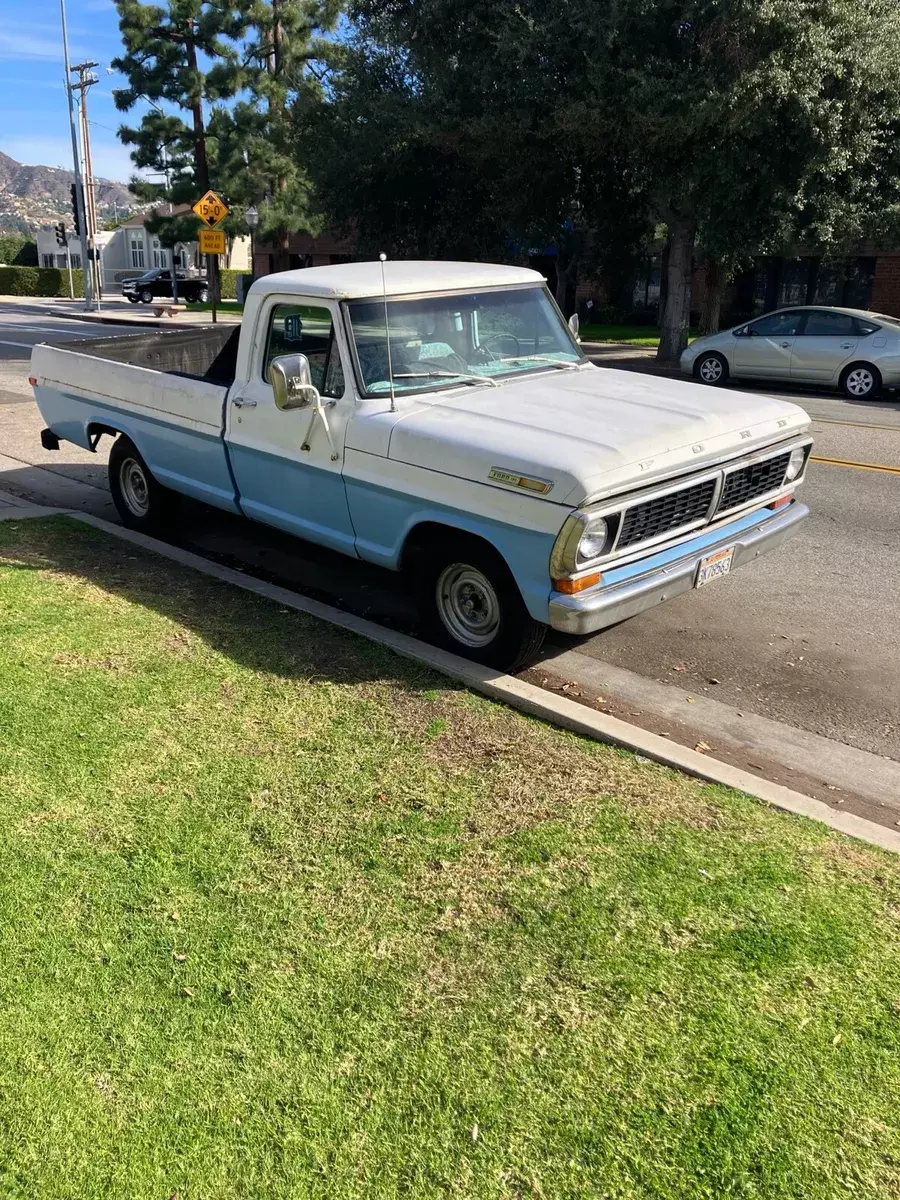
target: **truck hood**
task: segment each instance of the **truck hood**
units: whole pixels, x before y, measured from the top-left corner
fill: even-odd
[[[506,381],[496,388],[472,388],[430,398],[398,416],[390,437],[388,455],[392,460],[503,488],[511,485],[488,478],[492,470],[544,480],[551,485],[546,499],[575,507],[736,454],[754,450],[807,429],[811,419],[800,407],[768,396],[716,389],[686,381],[591,366],[569,371],[556,370]]]

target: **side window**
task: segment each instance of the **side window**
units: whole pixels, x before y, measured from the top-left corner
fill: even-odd
[[[880,326],[870,322],[858,319],[855,321],[857,333],[861,336],[867,336],[877,332]]]
[[[268,367],[274,358],[284,355],[302,353],[309,359],[312,382],[323,396],[340,398],[344,391],[344,378],[339,353],[334,334],[332,315],[328,309],[299,304],[277,304],[271,311],[262,371],[263,378],[268,381]]]
[[[852,316],[846,314],[821,310],[814,310],[809,312],[804,332],[804,336],[833,336],[838,337],[857,336],[854,320]]]
[[[803,315],[801,312],[782,312],[763,317],[751,324],[749,328],[751,336],[761,336],[772,337],[796,335]]]

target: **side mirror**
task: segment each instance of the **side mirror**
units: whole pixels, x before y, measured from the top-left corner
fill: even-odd
[[[320,398],[318,391],[312,383],[308,358],[301,354],[279,356],[270,363],[268,373],[270,383],[273,389],[275,403],[277,408],[284,411],[307,408],[318,405]]]
[[[575,339],[579,341],[580,319],[578,313],[573,313],[568,320],[568,326]]]

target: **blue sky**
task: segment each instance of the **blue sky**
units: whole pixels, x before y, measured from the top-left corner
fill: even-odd
[[[73,168],[64,83],[59,0],[0,0],[0,150],[22,163]],[[125,117],[116,111],[112,98],[112,88],[124,86],[121,76],[108,76],[104,69],[120,50],[117,16],[112,0],[66,0],[71,60],[77,62],[87,59],[99,62],[99,83],[90,90],[88,105],[95,175],[125,181],[134,173],[127,150],[118,140],[115,132],[121,122],[139,114],[137,109]]]

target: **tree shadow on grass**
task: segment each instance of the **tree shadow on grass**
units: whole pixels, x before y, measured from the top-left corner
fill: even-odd
[[[146,608],[188,629],[217,652],[247,668],[288,678],[319,677],[342,683],[397,681],[411,686],[448,686],[448,681],[384,648],[321,620],[210,577],[62,515],[41,520],[8,521],[0,524],[0,551],[5,569],[45,570],[86,584]]]

